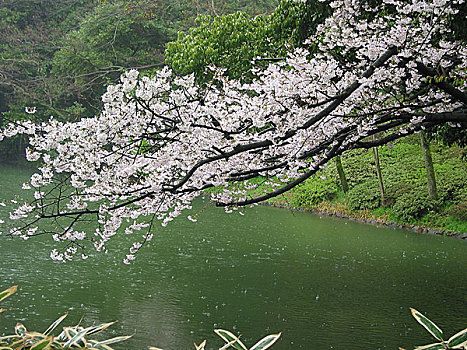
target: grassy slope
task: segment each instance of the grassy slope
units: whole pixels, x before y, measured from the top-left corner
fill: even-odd
[[[356,150],[348,152],[341,158],[350,189],[345,195],[340,189],[338,177],[334,162],[300,186],[290,192],[269,201],[269,204],[343,215],[350,217],[379,222],[392,222],[400,225],[441,230],[446,233],[456,232],[467,233],[467,161],[461,158],[462,150],[456,147],[447,147],[435,144],[431,146],[439,196],[439,201],[431,201],[428,197],[425,167],[418,136],[411,136],[392,145],[387,145],[379,148],[380,159],[387,202],[385,206],[381,205],[373,154],[373,150]],[[266,184],[262,189],[267,191]]]

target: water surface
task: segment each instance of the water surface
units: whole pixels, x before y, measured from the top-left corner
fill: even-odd
[[[118,349],[145,349],[149,344],[171,350],[193,349],[192,343],[208,339],[208,349],[218,348],[221,344],[211,330],[218,328],[228,329],[242,335],[243,341],[251,347],[262,335],[282,331],[283,335],[274,349],[343,349],[394,349],[432,343],[429,334],[410,317],[409,306],[423,311],[450,335],[467,326],[467,278],[466,274],[467,246],[465,241],[395,229],[385,228],[280,209],[259,206],[245,211],[245,215],[226,214],[220,209],[209,207],[194,224],[183,218],[156,230],[153,242],[140,253],[134,264],[127,266],[121,262],[132,239],[123,236],[115,241],[108,254],[91,255],[90,259],[64,264],[54,262],[47,258],[54,242],[47,237],[24,241],[1,238],[0,243],[0,272],[2,289],[18,283],[20,292],[0,305],[9,309],[0,320],[0,333],[11,332],[18,319],[34,330],[43,330],[58,316],[69,310],[68,324],[82,320],[84,325],[115,320],[121,321],[106,335],[111,336],[136,333],[133,339],[121,345]],[[22,193],[19,189],[31,171],[16,167],[0,166],[0,202]],[[204,204],[201,200],[195,205],[199,210]]]

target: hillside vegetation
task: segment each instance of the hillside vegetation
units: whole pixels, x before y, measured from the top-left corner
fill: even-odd
[[[467,163],[463,157],[462,149],[456,146],[450,147],[435,142],[431,143],[431,149],[436,179],[438,196],[437,200],[429,199],[426,170],[418,135],[413,135],[395,143],[379,147],[379,157],[385,193],[385,204],[382,203],[376,170],[374,155],[372,150],[355,150],[347,152],[342,158],[342,164],[349,187],[348,193],[343,192],[335,162],[329,163],[327,167],[301,185],[281,197],[270,200],[271,204],[334,214],[383,223],[395,223],[420,229],[426,228],[444,231],[448,233],[456,232],[467,233]]]

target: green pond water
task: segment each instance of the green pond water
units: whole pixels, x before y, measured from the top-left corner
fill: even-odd
[[[265,334],[282,332],[281,340],[272,349],[346,349],[397,349],[399,345],[407,348],[432,342],[427,332],[411,318],[409,306],[423,311],[443,329],[448,336],[467,326],[467,241],[374,226],[280,209],[259,206],[245,211],[245,216],[223,213],[222,209],[209,207],[194,224],[183,218],[155,231],[155,238],[131,266],[123,265],[122,260],[132,240],[127,236],[116,239],[107,255],[90,252],[90,258],[65,264],[53,262],[48,258],[54,242],[48,236],[25,241],[0,237],[0,290],[19,284],[19,293],[3,302],[1,306],[9,310],[0,319],[0,333],[12,332],[17,320],[33,330],[45,330],[49,323],[69,310],[66,326],[81,321],[84,325],[115,320],[120,321],[107,332],[108,337],[135,333],[134,338],[115,348],[122,349],[145,349],[149,345],[171,350],[193,349],[193,343],[208,339],[207,349],[216,349],[222,344],[213,333],[214,328],[228,329],[242,335],[242,341],[251,346]],[[0,165],[0,202],[22,193],[21,185],[32,171],[23,168]],[[200,200],[194,205],[200,208],[205,204]],[[0,214],[6,216],[7,205]]]

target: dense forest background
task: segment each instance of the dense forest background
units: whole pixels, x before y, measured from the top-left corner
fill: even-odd
[[[294,47],[299,46],[316,25],[328,15],[329,9],[321,3],[268,0],[253,1],[233,0],[219,2],[210,0],[139,0],[135,1],[107,0],[0,0],[0,113],[9,120],[37,119],[44,120],[50,117],[71,121],[98,114],[101,108],[100,97],[108,85],[117,82],[122,71],[134,68],[148,75],[166,63],[180,74],[194,73],[200,84],[212,78],[204,68],[210,64],[224,67],[229,77],[246,80],[253,79],[251,59],[260,56],[263,64],[284,56]],[[453,136],[441,128],[422,135],[417,135],[390,145],[365,151],[349,152],[291,193],[276,200],[277,204],[308,209],[312,208],[379,221],[393,221],[420,227],[433,227],[449,232],[467,232],[467,168],[465,158],[466,128],[460,128]],[[25,140],[20,137],[0,142],[1,159],[16,159],[24,154]],[[465,37],[465,26],[458,25],[457,35]],[[35,106],[36,114],[25,113],[25,107]],[[465,7],[459,18],[465,18]],[[453,26],[463,22],[459,19]]]
[[[134,68],[145,71],[161,66],[164,62],[164,52],[167,42],[175,40],[178,32],[182,32],[193,26],[198,15],[209,15],[214,16],[241,11],[252,15],[271,12],[279,2],[274,0],[213,2],[209,0],[159,1],[139,1],[101,0],[97,1],[75,0],[1,0],[0,5],[0,50],[1,54],[0,77],[0,112],[13,119],[24,118],[24,106],[37,106],[36,118],[48,118],[51,114],[58,118],[70,119],[97,114],[100,108],[100,97],[107,84],[117,81],[122,71]]]

